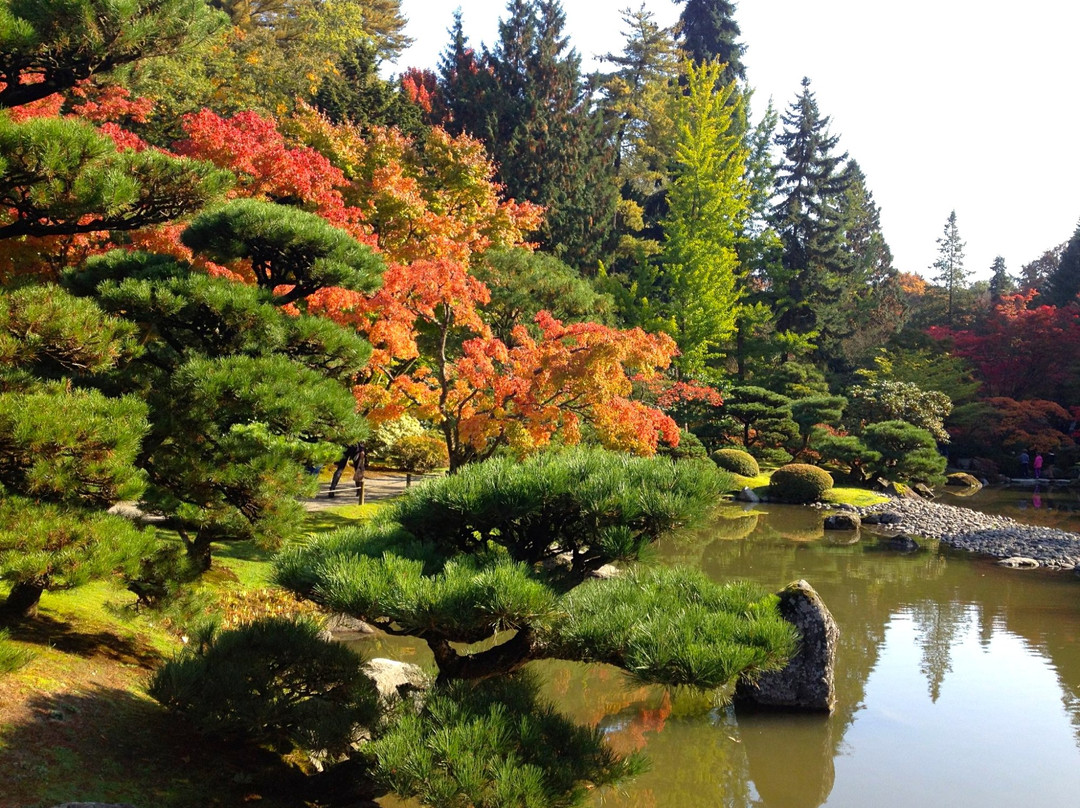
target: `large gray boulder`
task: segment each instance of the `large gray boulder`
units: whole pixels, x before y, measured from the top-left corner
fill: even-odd
[[[757,708],[803,712],[832,712],[835,706],[835,659],[839,636],[839,628],[818,593],[803,579],[789,585],[779,593],[781,615],[797,629],[801,638],[797,652],[782,671],[762,674],[754,681],[741,678],[737,683],[734,696],[735,708]]]

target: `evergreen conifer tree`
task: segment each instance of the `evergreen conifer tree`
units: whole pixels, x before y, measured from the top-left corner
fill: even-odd
[[[1058,306],[1063,306],[1077,302],[1077,296],[1080,292],[1080,224],[1078,224],[1074,234],[1066,245],[1057,266],[1047,279],[1045,297],[1051,303]]]
[[[698,63],[716,60],[726,65],[721,81],[725,84],[736,79],[746,81],[745,67],[741,60],[746,47],[737,41],[741,31],[735,19],[736,4],[725,0],[675,0],[685,4],[679,19],[679,43],[690,60]]]
[[[939,273],[934,277],[935,281],[943,286],[947,293],[947,323],[952,326],[955,312],[954,305],[958,293],[964,289],[970,271],[965,270],[963,262],[966,243],[961,240],[957,224],[957,219],[955,210],[950,213],[944,227],[943,234],[937,241],[938,247],[938,259],[930,266]]]
[[[989,282],[989,289],[992,303],[997,303],[1004,296],[1013,293],[1016,289],[1016,280],[1008,274],[1004,257],[999,255],[994,260],[991,266],[991,278]]]
[[[776,182],[777,200],[772,209],[772,221],[783,245],[781,265],[775,268],[771,282],[775,308],[780,311],[776,329],[803,334],[847,329],[842,301],[848,263],[844,252],[842,206],[848,180],[841,167],[847,155],[833,153],[840,138],[829,133],[829,118],[821,115],[808,78],[803,78],[801,94],[782,117],[783,130],[776,135],[776,142],[783,150],[784,158],[780,165]]]
[[[453,40],[441,64],[442,89],[452,118],[451,131],[463,131],[484,141],[498,166],[498,180],[504,185],[507,196],[545,205],[547,217],[538,235],[540,244],[579,269],[593,271],[612,246],[617,194],[609,151],[603,135],[602,117],[591,108],[591,92],[580,75],[580,58],[563,33],[565,15],[558,0],[511,0],[507,7],[507,17],[499,22],[499,41],[478,60],[466,46],[459,19],[452,30]]]

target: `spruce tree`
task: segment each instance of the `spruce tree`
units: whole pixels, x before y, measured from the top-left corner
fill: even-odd
[[[934,281],[942,285],[947,293],[947,323],[952,326],[954,318],[954,305],[957,294],[966,287],[966,280],[970,273],[963,265],[965,243],[961,240],[957,224],[956,211],[952,210],[944,226],[943,235],[937,240],[938,248],[938,259],[929,267],[937,271]]]
[[[1080,224],[1078,224],[1074,234],[1066,245],[1057,266],[1047,279],[1045,298],[1054,305],[1063,306],[1077,302],[1077,296],[1080,292]]]
[[[686,54],[692,61],[699,63],[717,60],[726,65],[721,81],[727,83],[736,79],[745,81],[747,75],[741,59],[746,47],[736,41],[741,32],[735,18],[736,4],[725,0],[675,0],[685,4],[679,19],[679,43]]]
[[[1004,296],[1016,291],[1016,280],[1008,274],[1004,257],[999,255],[994,260],[991,266],[991,278],[989,282],[989,289],[992,303],[997,303]]]
[[[498,43],[479,60],[466,48],[459,21],[452,30],[454,39],[442,62],[442,87],[454,127],[484,141],[498,166],[498,180],[504,185],[506,195],[546,206],[547,218],[538,234],[540,245],[581,270],[594,271],[611,248],[617,197],[609,149],[603,136],[602,117],[592,109],[591,92],[580,75],[580,57],[563,34],[565,16],[558,0],[511,0],[507,7],[507,18],[500,21]]]
[[[780,312],[777,322],[777,330],[806,334],[846,328],[841,307],[847,263],[843,240],[842,200],[848,181],[841,167],[847,155],[833,153],[840,138],[829,133],[830,118],[821,115],[808,78],[803,78],[801,94],[781,118],[783,129],[776,137],[776,144],[784,150],[776,182],[777,200],[772,209],[772,222],[783,245],[781,265],[775,268],[771,282],[775,308]]]

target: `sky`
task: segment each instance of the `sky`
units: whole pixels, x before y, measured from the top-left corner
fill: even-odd
[[[754,89],[752,109],[758,117],[770,98],[781,112],[796,98],[803,75],[809,77],[822,114],[831,117],[831,132],[840,136],[838,148],[860,163],[881,213],[883,230],[899,270],[933,277],[939,238],[953,209],[965,244],[965,266],[975,280],[989,278],[991,263],[1000,254],[1011,273],[1072,236],[1080,219],[1080,64],[1075,39],[1080,29],[1080,3],[1063,0],[908,0],[902,3],[847,0],[741,0],[736,9],[749,85]],[[474,47],[494,43],[507,0],[402,0],[408,35],[416,39],[396,67],[436,68],[456,7],[462,8],[464,29]],[[623,48],[622,8],[641,6],[641,0],[563,0],[570,40],[584,59],[584,69],[605,69],[595,57]],[[644,4],[660,24],[674,24],[682,7],[669,0],[647,0]]]

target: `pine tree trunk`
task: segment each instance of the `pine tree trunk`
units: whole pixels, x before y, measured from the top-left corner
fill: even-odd
[[[189,558],[195,566],[201,572],[205,572],[211,569],[212,563],[212,552],[211,543],[203,539],[197,535],[194,541],[185,543],[186,552]]]
[[[0,617],[4,620],[15,620],[36,617],[40,598],[44,590],[44,585],[36,583],[17,582],[12,588],[5,602],[0,608]]]

